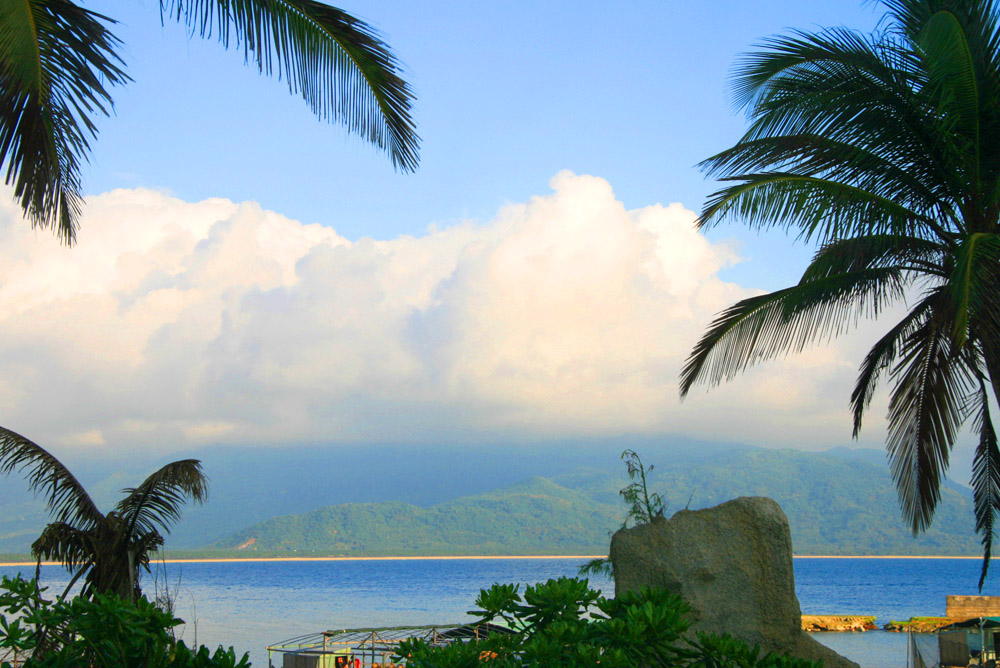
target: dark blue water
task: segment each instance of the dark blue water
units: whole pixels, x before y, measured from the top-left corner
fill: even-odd
[[[582,559],[505,559],[497,560],[448,560],[204,563],[168,564],[155,583],[148,576],[143,585],[148,594],[165,582],[176,596],[176,614],[186,620],[182,636],[189,642],[232,645],[239,651],[249,651],[256,667],[267,666],[265,646],[287,638],[325,629],[459,622],[465,620],[479,590],[495,582],[536,582],[563,575],[574,575]],[[914,616],[943,615],[946,594],[975,594],[980,563],[975,560],[947,559],[835,559],[795,559],[796,587],[803,614],[855,614],[876,615],[880,624]],[[870,632],[861,634],[817,634],[816,638],[868,668],[887,668],[905,665],[905,635]],[[68,579],[58,567],[43,567],[43,583],[60,592]],[[4,567],[0,574],[12,575],[20,570],[29,578],[34,568]],[[614,589],[610,582],[592,579],[592,583],[610,595]],[[983,594],[1000,594],[989,582]]]

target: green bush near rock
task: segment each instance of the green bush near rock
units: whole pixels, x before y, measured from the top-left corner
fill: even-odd
[[[479,624],[491,624],[490,629],[507,628],[510,632],[495,630],[478,640],[435,646],[422,639],[411,639],[400,644],[396,658],[411,668],[516,668],[544,666],[548,668],[633,668],[637,666],[685,668],[821,668],[821,663],[775,654],[762,654],[759,648],[725,635],[698,633],[694,639],[684,635],[690,626],[690,608],[681,598],[662,589],[644,587],[609,600],[593,589],[586,579],[560,578],[524,588],[523,596],[518,585],[496,585],[481,592],[477,600]]]

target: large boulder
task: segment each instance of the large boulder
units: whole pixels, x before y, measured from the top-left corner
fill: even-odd
[[[611,540],[610,556],[614,571],[616,594],[637,589],[643,585],[662,587],[681,596],[692,606],[694,623],[691,631],[725,632],[762,648],[812,660],[823,660],[825,668],[859,668],[857,664],[827,648],[801,630],[801,609],[795,594],[791,538],[787,518],[776,502],[766,497],[742,497],[711,508],[694,511],[682,510],[669,519],[657,518],[648,524],[616,532]]]

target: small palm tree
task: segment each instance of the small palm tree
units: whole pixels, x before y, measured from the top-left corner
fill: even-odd
[[[0,426],[0,473],[7,474],[16,471],[25,474],[30,489],[37,494],[44,494],[53,520],[32,545],[32,552],[38,560],[49,559],[60,561],[72,576],[66,592],[83,576],[84,582],[81,594],[110,593],[133,600],[141,593],[139,583],[140,568],[149,572],[150,554],[164,543],[163,535],[180,516],[181,506],[188,498],[200,504],[208,496],[207,479],[198,460],[179,460],[166,465],[152,474],[137,487],[123,490],[125,495],[110,513],[102,514],[74,475],[55,457],[32,441]]]
[[[735,77],[734,91],[750,117],[750,129],[735,146],[706,160],[703,167],[727,183],[705,206],[699,224],[706,227],[733,217],[759,229],[777,226],[797,230],[801,239],[819,241],[819,249],[797,285],[741,301],[720,314],[694,348],[681,374],[682,397],[698,382],[714,384],[731,379],[752,364],[784,355],[847,330],[862,316],[877,316],[893,303],[909,303],[906,315],[879,339],[863,361],[851,399],[856,437],[875,390],[883,379],[891,384],[887,448],[904,518],[916,534],[931,525],[955,440],[963,423],[970,421],[978,437],[972,478],[977,526],[985,552],[979,588],[985,581],[1000,502],[1000,451],[988,403],[1000,397],[1000,7],[994,0],[882,0],[888,12],[878,31],[870,35],[843,28],[772,38],[744,60]]]
[[[0,162],[26,216],[34,226],[53,228],[64,242],[73,243],[82,206],[80,165],[89,155],[89,141],[97,136],[93,116],[108,114],[113,102],[108,88],[130,81],[118,52],[121,43],[107,28],[114,20],[81,7],[70,0],[21,0],[0,2]],[[336,121],[388,153],[395,167],[408,172],[417,168],[419,140],[410,111],[413,96],[394,56],[370,26],[341,10],[314,0],[160,0],[161,17],[178,21],[205,38],[214,34],[224,46],[242,46],[247,62],[254,62],[261,73],[278,72],[286,78],[291,92],[300,95],[320,119]]]

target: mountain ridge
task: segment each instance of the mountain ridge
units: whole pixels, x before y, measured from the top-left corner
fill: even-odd
[[[426,507],[388,503],[344,504],[302,514],[276,517],[244,529],[209,547],[229,550],[252,539],[257,551],[337,554],[342,556],[397,555],[606,553],[609,534],[622,525],[626,509],[617,492],[626,482],[624,474],[583,467],[552,479],[535,475],[503,488]],[[678,509],[707,507],[738,496],[760,495],[775,498],[788,515],[796,555],[975,555],[978,551],[970,499],[959,485],[945,486],[937,521],[921,538],[912,539],[899,517],[892,482],[885,468],[859,458],[807,454],[792,450],[737,450],[722,460],[707,458],[700,465],[678,464],[656,467],[649,477],[650,490],[664,494],[669,514]],[[336,541],[323,541],[331,535],[340,536]]]

